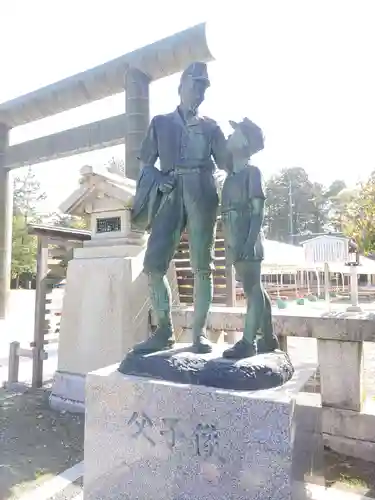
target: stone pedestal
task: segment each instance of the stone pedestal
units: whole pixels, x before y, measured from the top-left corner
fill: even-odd
[[[87,373],[120,361],[135,343],[145,340],[150,332],[149,323],[149,305],[147,279],[143,272],[143,260],[147,236],[133,231],[131,224],[131,208],[136,186],[135,181],[105,169],[96,169],[88,165],[82,167],[79,186],[60,206],[60,211],[71,215],[91,217],[91,240],[84,243],[83,248],[75,249],[73,261],[69,261],[60,329],[58,357],[58,370],[55,376],[50,402],[53,408],[74,411],[84,411],[85,391],[85,377]]]
[[[219,499],[254,500],[291,500],[292,462],[294,435],[295,397],[310,376],[309,372],[297,370],[290,381],[278,388],[251,392],[232,391],[197,385],[180,384],[147,378],[124,375],[118,372],[116,365],[88,374],[86,388],[85,472],[84,485],[84,500],[215,500]]]
[[[123,246],[89,247],[75,250],[75,258],[69,263],[60,329],[58,357],[58,369],[56,373],[50,399],[51,406],[56,409],[63,409],[71,411],[84,411],[85,392],[85,376],[89,372],[120,361],[135,343],[147,338],[149,330],[149,302],[146,276],[142,273],[144,253],[143,248]]]

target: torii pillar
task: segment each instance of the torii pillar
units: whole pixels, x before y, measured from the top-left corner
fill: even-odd
[[[13,197],[12,195],[13,189],[11,181],[10,172],[5,166],[6,162],[6,152],[9,141],[9,128],[4,124],[0,122],[0,319],[5,319],[7,310],[11,273],[12,230]]]
[[[127,177],[134,180],[138,179],[140,168],[140,164],[138,157],[142,141],[146,134],[150,119],[149,98],[149,89],[150,79],[146,74],[135,68],[130,68],[126,71],[125,80],[126,118],[125,151],[125,173]]]

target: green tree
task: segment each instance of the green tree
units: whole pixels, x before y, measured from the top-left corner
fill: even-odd
[[[327,201],[324,195],[324,186],[318,183],[314,183],[309,180],[308,175],[303,168],[296,167],[294,168],[284,169],[278,174],[271,177],[266,184],[266,197],[265,226],[267,237],[275,240],[289,242],[293,241],[292,235],[299,235],[322,232],[327,221]]]
[[[360,250],[366,255],[375,251],[375,227],[374,223],[375,217],[375,172],[373,172],[367,181],[358,185],[357,189],[342,193],[341,198],[342,202],[345,202],[345,210],[342,219],[344,233],[355,240],[358,245]]]
[[[22,214],[28,222],[30,221],[35,222],[41,218],[38,215],[38,205],[47,198],[46,193],[41,191],[41,186],[32,167],[28,167],[24,175],[14,177],[13,209],[15,214]]]
[[[335,198],[341,192],[346,188],[346,184],[345,181],[341,180],[334,180],[324,194],[329,199]]]
[[[21,275],[27,274],[31,276],[36,273],[36,261],[37,245],[36,238],[28,233],[27,227],[27,223],[23,214],[15,214],[13,217],[13,227],[12,250],[12,265],[11,270],[12,278],[18,281]]]
[[[36,270],[36,261],[37,245],[36,238],[28,234],[27,224],[34,222],[40,222],[41,218],[38,213],[38,204],[46,199],[46,193],[42,192],[40,184],[32,168],[30,166],[23,175],[17,176],[14,179],[13,218],[12,253],[12,265],[11,269],[12,279],[16,281],[16,286],[18,286],[20,277],[27,275],[31,279]]]
[[[343,218],[348,199],[347,199],[346,192],[350,192],[346,188],[346,183],[342,180],[335,180],[329,187],[326,191],[324,195],[327,201],[328,217],[329,218],[328,225],[330,230],[334,232],[343,232]]]

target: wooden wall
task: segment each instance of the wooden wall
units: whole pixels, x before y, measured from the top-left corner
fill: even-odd
[[[220,220],[218,222],[215,241],[215,269],[213,274],[214,292],[213,303],[219,305],[225,305],[234,306],[235,294],[235,283],[232,265],[227,269],[224,245],[224,240]],[[174,258],[174,262],[177,276],[180,300],[180,304],[191,304],[193,301],[194,276],[191,268],[190,259],[188,234],[184,232],[181,238],[180,244]]]

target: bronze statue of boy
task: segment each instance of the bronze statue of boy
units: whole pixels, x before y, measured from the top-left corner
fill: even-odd
[[[263,221],[265,197],[261,172],[258,168],[249,163],[251,156],[264,148],[264,139],[262,131],[256,124],[245,118],[241,123],[229,122],[234,129],[233,134],[227,139],[227,148],[231,157],[231,172],[227,177],[223,185],[221,206],[226,250],[227,263],[234,265],[237,277],[243,284],[244,293],[247,299],[247,311],[242,339],[223,353],[223,357],[236,359],[245,358],[257,354],[257,332],[262,332],[262,352],[271,352],[279,347],[277,338],[273,332],[271,306],[270,298],[264,289],[261,280],[261,263],[264,257],[262,225]]]

